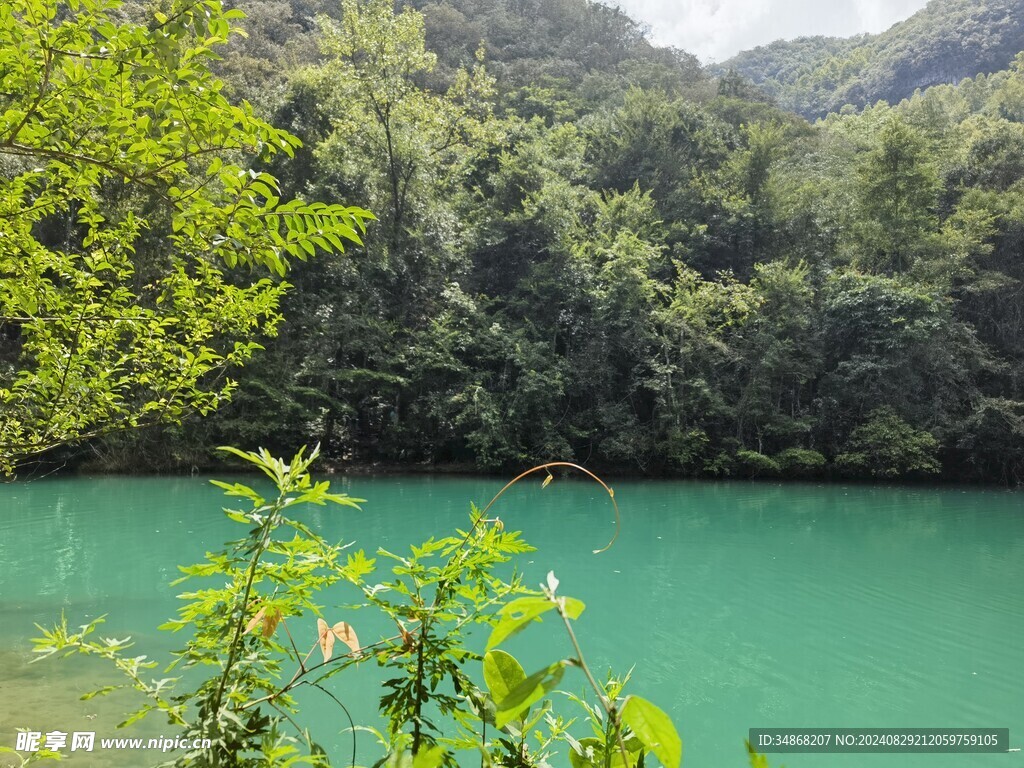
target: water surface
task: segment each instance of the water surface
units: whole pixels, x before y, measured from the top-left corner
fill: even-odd
[[[682,734],[686,768],[745,766],[743,742],[749,727],[971,726],[1011,728],[1011,746],[1021,746],[1024,724],[1024,496],[993,490],[675,482],[620,482],[615,489],[624,517],[623,533],[612,551],[594,556],[615,528],[606,495],[595,485],[560,480],[542,491],[538,481],[507,494],[495,512],[539,549],[523,560],[529,580],[537,584],[551,568],[562,582],[561,590],[588,603],[577,629],[592,667],[634,671],[631,687],[671,712]],[[134,636],[140,652],[161,658],[182,640],[154,628],[176,612],[176,564],[193,562],[239,532],[219,511],[224,497],[201,478],[107,478],[52,479],[0,486],[0,743],[13,747],[15,730],[92,730],[106,736],[132,701],[129,695],[80,702],[79,694],[111,681],[104,667],[77,659],[26,666],[35,623],[50,624],[64,612],[72,626],[107,613],[104,635]],[[393,550],[465,524],[469,501],[486,502],[502,483],[488,478],[356,477],[334,481],[340,489],[369,500],[361,510],[313,508],[302,514],[329,538]],[[774,755],[770,763],[797,768],[836,766],[959,768],[966,766],[1024,766],[1023,755]],[[554,622],[532,627],[508,646],[530,668],[571,652]],[[375,669],[333,681],[358,720],[373,722]],[[346,765],[349,742],[335,708],[309,715],[316,736]],[[72,766],[145,765],[144,753],[74,754]],[[384,628],[365,612],[350,616],[329,607],[328,619],[351,619],[367,641]],[[328,607],[354,600],[354,593],[341,587],[325,597]],[[170,732],[156,720],[142,727],[145,733]],[[565,681],[582,691],[571,670]]]

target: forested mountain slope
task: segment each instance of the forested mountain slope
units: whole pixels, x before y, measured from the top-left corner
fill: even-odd
[[[916,89],[947,83],[955,83],[964,78],[1005,69],[1024,46],[1024,0],[934,0],[910,18],[877,35],[862,35],[844,40],[832,38],[803,38],[793,41],[781,41],[740,53],[715,69],[723,72],[732,69],[754,82],[782,106],[813,119],[851,104],[858,108],[880,100],[894,103],[912,95]]]
[[[482,41],[488,61],[494,62],[497,75],[525,85],[543,77],[562,77],[578,83],[588,74],[599,72],[607,76],[623,65],[662,66],[693,78],[699,77],[699,65],[695,57],[680,51],[653,46],[645,37],[641,26],[617,8],[586,0],[411,0],[406,4],[424,13],[428,46],[439,53],[443,62],[451,65],[466,64]]]
[[[419,73],[426,84],[444,88],[458,68],[474,64],[478,53],[483,53],[503,95],[520,86],[527,87],[520,97],[528,100],[536,93],[554,88],[573,97],[573,101],[597,102],[612,90],[633,86],[657,87],[675,94],[712,91],[712,79],[695,57],[681,50],[654,46],[646,39],[642,26],[616,8],[588,0],[398,0],[396,8],[408,7],[422,14],[428,48],[438,56],[438,66],[429,73]],[[240,0],[235,4],[248,15],[243,25],[249,37],[234,37],[220,69],[239,96],[267,106],[280,98],[290,70],[322,60],[317,45],[317,16],[340,19],[341,4],[333,0]]]
[[[236,40],[220,64],[226,92],[252,98],[257,109],[304,140],[294,159],[273,166],[283,197],[358,203],[377,214],[360,248],[294,264],[281,332],[249,366],[230,372],[239,385],[229,406],[182,428],[96,441],[89,452],[95,466],[113,468],[204,466],[216,445],[265,446],[278,454],[318,441],[331,461],[509,470],[549,459],[576,460],[597,468],[655,475],[921,477],[1024,483],[1024,57],[998,73],[930,89],[906,102],[833,115],[814,125],[765,101],[736,78],[714,82],[683,54],[652,49],[629,19],[580,0],[556,2],[446,0],[396,12],[390,0],[346,0],[318,5],[249,0],[249,39]],[[787,49],[815,56],[848,43],[798,40]],[[135,256],[148,275],[162,267],[156,250]]]

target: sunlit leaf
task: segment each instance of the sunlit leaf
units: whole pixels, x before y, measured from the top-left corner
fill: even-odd
[[[117,724],[116,728],[125,728],[141,720],[155,708],[153,706],[147,705],[136,711],[130,715],[123,721]]]
[[[80,696],[80,700],[89,700],[98,696],[102,696],[114,691],[122,688],[123,686],[108,685],[96,690],[87,693]]]
[[[766,755],[758,754],[748,740],[746,744],[750,764],[751,768],[769,768],[769,764]]]
[[[433,746],[433,747],[422,749],[414,756],[412,763],[412,768],[437,768],[443,764],[446,751],[444,747],[440,746]]]
[[[516,659],[511,655],[499,649],[486,652],[483,661],[483,671],[485,684],[495,702],[503,701],[512,691],[526,679],[525,671]]]
[[[621,720],[630,728],[646,749],[654,753],[665,768],[679,768],[682,758],[682,742],[669,716],[654,704],[640,697],[630,695],[621,709]]]
[[[528,624],[557,606],[549,600],[542,597],[523,597],[512,601],[504,606],[498,613],[499,621],[492,631],[487,644],[487,650],[493,649],[510,637],[523,630]]]
[[[511,721],[521,717],[531,705],[539,700],[550,691],[556,688],[563,676],[566,662],[560,661],[529,676],[511,690],[505,698],[496,702],[496,710],[495,724],[497,728],[502,728]]]

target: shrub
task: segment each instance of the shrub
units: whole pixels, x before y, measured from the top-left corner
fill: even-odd
[[[939,472],[941,467],[935,457],[939,442],[929,432],[915,429],[901,418],[890,406],[884,406],[871,413],[868,422],[855,429],[846,445],[847,450],[836,457],[836,465],[842,471],[851,475],[890,479],[915,474],[929,474]]]
[[[825,467],[826,459],[822,454],[814,450],[798,448],[789,448],[777,454],[774,458],[779,467],[784,474],[792,476],[811,476],[817,474]]]
[[[777,476],[780,472],[780,465],[772,458],[761,453],[747,450],[741,450],[736,453],[736,458],[746,475],[751,478],[763,476]]]

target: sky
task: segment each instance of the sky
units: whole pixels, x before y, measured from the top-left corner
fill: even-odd
[[[809,35],[848,36],[863,32],[877,33],[906,18],[926,5],[926,0],[616,0],[622,10],[650,27],[652,41],[657,44],[681,48],[695,55],[703,62],[722,61],[741,51],[777,40]],[[615,0],[605,0],[606,4],[615,5]]]

